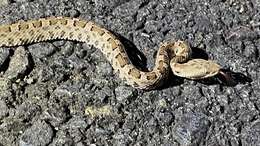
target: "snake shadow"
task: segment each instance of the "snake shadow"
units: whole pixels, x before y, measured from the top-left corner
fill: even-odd
[[[221,71],[225,74],[219,74],[213,77],[212,77],[205,79],[196,80],[196,81],[206,85],[212,85],[219,84],[225,86],[235,86],[240,83],[244,84],[248,82],[252,82],[252,79],[241,73],[230,71],[232,70],[226,69],[222,69]],[[147,59],[146,57],[131,41],[117,33],[113,32],[124,45],[127,53],[132,63],[139,69],[144,71],[148,71],[147,64]],[[167,77],[161,86],[157,88],[158,90],[163,89],[169,88],[171,87],[178,86],[184,83],[185,79],[174,75],[172,72],[170,72],[168,78]],[[192,58],[199,58],[203,59],[208,60],[209,58],[208,54],[203,49],[197,48],[193,47],[195,48],[191,48],[193,53],[192,54]],[[154,56],[153,54],[154,59],[156,56],[156,51]]]
[[[232,71],[229,69],[221,69],[221,70],[223,73],[207,79],[200,80],[197,82],[199,82],[206,85],[210,85],[219,84],[224,86],[233,87],[237,85],[238,84],[242,84],[251,83],[253,81],[252,78],[249,77],[244,74],[240,73],[241,72],[236,72]]]
[[[244,74],[243,73],[231,71],[230,69],[226,69],[222,68],[221,71],[222,73],[219,74],[213,77],[211,77],[206,79],[196,80],[199,82],[203,84],[209,85],[213,85],[218,84],[225,86],[230,86],[232,87],[237,85],[238,84],[243,84],[252,82],[252,79]],[[193,49],[192,47],[192,58],[201,58],[207,60],[209,59],[208,55],[205,50],[198,48],[194,47]]]
[[[145,55],[139,50],[138,49],[131,41],[124,37],[119,34],[112,31],[111,31],[124,45],[126,51],[130,60],[131,60],[131,63],[139,69],[144,71],[148,71],[147,64],[147,59]]]

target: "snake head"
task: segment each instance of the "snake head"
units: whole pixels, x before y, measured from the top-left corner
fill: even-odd
[[[185,63],[177,63],[173,61],[171,61],[170,65],[173,72],[176,76],[182,77],[190,79],[202,79],[214,76],[220,73],[220,66],[214,62],[210,60],[198,59],[192,59]]]
[[[190,47],[187,42],[182,41],[178,40],[178,42],[177,40],[171,48],[172,51],[175,56],[178,60],[175,60],[175,62],[184,62],[189,59],[192,53],[192,51]]]

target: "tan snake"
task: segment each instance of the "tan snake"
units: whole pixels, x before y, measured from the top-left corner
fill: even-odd
[[[161,85],[162,81],[168,76],[169,68],[171,68],[173,73],[177,76],[192,79],[201,79],[213,76],[220,72],[220,66],[212,61],[211,60],[195,59],[190,59],[191,50],[187,43],[180,41],[172,42],[161,44],[156,57],[155,66],[151,71],[142,71],[136,68],[131,62],[127,54],[123,45],[112,33],[90,21],[86,21],[74,18],[62,17],[52,17],[48,18],[42,18],[37,20],[25,21],[19,21],[18,23],[2,25],[0,27],[0,46],[7,46],[5,47],[15,46],[50,40],[61,39],[70,40],[74,40],[92,45],[102,51],[102,52],[110,62],[114,70],[119,73],[119,77],[125,80],[130,85],[136,88],[145,89],[152,89]]]

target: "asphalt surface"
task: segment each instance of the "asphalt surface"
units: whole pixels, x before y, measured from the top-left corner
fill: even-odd
[[[10,48],[0,47],[0,67],[1,71],[0,84],[0,145],[7,146],[15,146],[74,145],[78,146],[91,145],[174,145],[197,146],[195,145],[220,146],[260,146],[260,119],[259,115],[260,103],[260,59],[259,55],[260,45],[260,0],[141,0],[49,0],[3,0],[0,4],[0,24],[12,23],[21,20],[28,20],[51,16],[60,16],[79,17],[86,20],[90,20],[110,30],[120,38],[128,50],[130,56],[137,66],[151,68],[154,64],[154,55],[160,43],[165,41],[186,40],[191,46],[194,52],[193,58],[199,57],[213,59],[221,65],[226,73],[232,79],[228,80],[222,76],[200,81],[192,81],[171,76],[164,86],[156,90],[148,91],[138,90],[128,86],[113,73],[113,69],[99,50],[83,43],[60,40],[51,41]]]

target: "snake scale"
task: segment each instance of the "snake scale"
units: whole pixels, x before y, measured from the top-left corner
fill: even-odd
[[[36,20],[22,21],[12,24],[0,25],[0,47],[8,47],[40,42],[50,40],[62,39],[67,40],[72,40],[86,43],[100,49],[105,56],[109,61],[116,72],[118,72],[120,78],[124,79],[128,84],[136,88],[145,89],[152,89],[157,87],[163,83],[161,82],[167,78],[170,68],[175,75],[178,76],[190,79],[201,79],[213,76],[220,72],[220,66],[212,61],[211,60],[195,59],[190,59],[191,50],[187,43],[183,41],[170,42],[161,44],[157,54],[154,68],[149,71],[144,71],[140,70],[132,64],[128,56],[122,43],[109,31],[99,26],[91,21],[85,21],[77,18],[61,17],[51,17],[47,18],[43,18]]]

